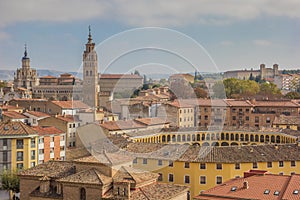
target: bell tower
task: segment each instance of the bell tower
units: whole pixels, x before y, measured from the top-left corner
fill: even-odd
[[[89,30],[88,41],[85,45],[85,50],[83,54],[83,101],[88,105],[94,108],[98,108],[98,94],[100,90],[98,82],[98,61],[97,54],[95,50],[95,42],[94,44],[92,40],[91,29],[89,25]]]

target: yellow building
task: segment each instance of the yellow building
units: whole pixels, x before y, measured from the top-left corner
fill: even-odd
[[[276,116],[273,123],[273,128],[289,129],[299,131],[300,129],[300,117],[298,116],[291,116],[279,115],[281,116]]]
[[[13,122],[9,121],[0,123],[0,149],[3,150],[1,156],[2,158],[0,162],[0,171],[7,169],[11,170],[20,169],[26,169],[32,167],[36,165],[38,160],[38,135],[36,131],[30,127],[21,122]]]
[[[163,182],[190,186],[191,198],[197,195],[202,191],[210,188],[236,177],[242,177],[244,172],[252,169],[259,170],[266,170],[274,174],[290,175],[295,173],[300,174],[300,147],[296,144],[277,144],[249,146],[205,147],[186,145],[176,145],[148,144],[142,145],[135,143],[126,150],[137,152],[136,158],[133,162],[133,166],[140,169],[156,172],[160,174],[159,180]]]

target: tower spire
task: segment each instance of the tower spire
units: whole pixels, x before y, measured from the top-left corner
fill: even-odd
[[[89,33],[88,37],[89,35],[88,39],[88,43],[92,43],[92,37],[91,32],[91,28],[90,24],[88,28],[89,29]]]
[[[25,42],[24,47],[25,49],[24,54],[24,58],[27,58],[27,46]]]

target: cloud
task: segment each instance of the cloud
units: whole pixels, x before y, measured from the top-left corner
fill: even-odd
[[[268,46],[272,45],[272,42],[268,40],[253,40],[253,43],[258,46]]]
[[[137,26],[181,26],[197,24],[214,24],[221,25],[243,20],[249,20],[254,19],[262,15],[279,16],[284,16],[294,18],[300,18],[300,1],[294,0],[277,1],[271,0],[254,0],[250,1],[232,0],[221,1],[215,0],[190,0],[186,1],[178,0],[167,0],[163,1],[159,0],[86,0],[85,1],[79,0],[45,0],[41,1],[31,0],[22,1],[16,0],[0,0],[0,27],[4,27],[18,22],[39,21],[66,22],[81,20],[100,19],[108,19],[120,22],[126,25]]]

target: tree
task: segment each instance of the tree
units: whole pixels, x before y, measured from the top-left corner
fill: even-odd
[[[285,96],[286,98],[291,99],[300,99],[300,93],[298,92],[288,92]]]
[[[208,94],[205,90],[199,87],[195,87],[197,88],[194,88],[194,92],[197,98],[207,98]]]
[[[20,191],[20,181],[16,171],[11,172],[11,171],[4,170],[2,173],[1,178],[2,187],[1,189],[14,192],[15,193],[19,193]]]
[[[0,88],[6,87],[7,86],[7,82],[5,81],[0,81]]]
[[[222,99],[226,98],[226,95],[224,86],[223,81],[219,81],[215,83],[212,87],[212,88],[214,95],[212,95],[216,98]]]
[[[135,75],[139,75],[140,77],[140,74],[138,70],[135,70],[134,73]]]
[[[276,84],[268,82],[263,82],[265,83],[261,83],[260,86],[260,94],[267,95],[276,95],[281,94],[281,91],[277,88]]]

